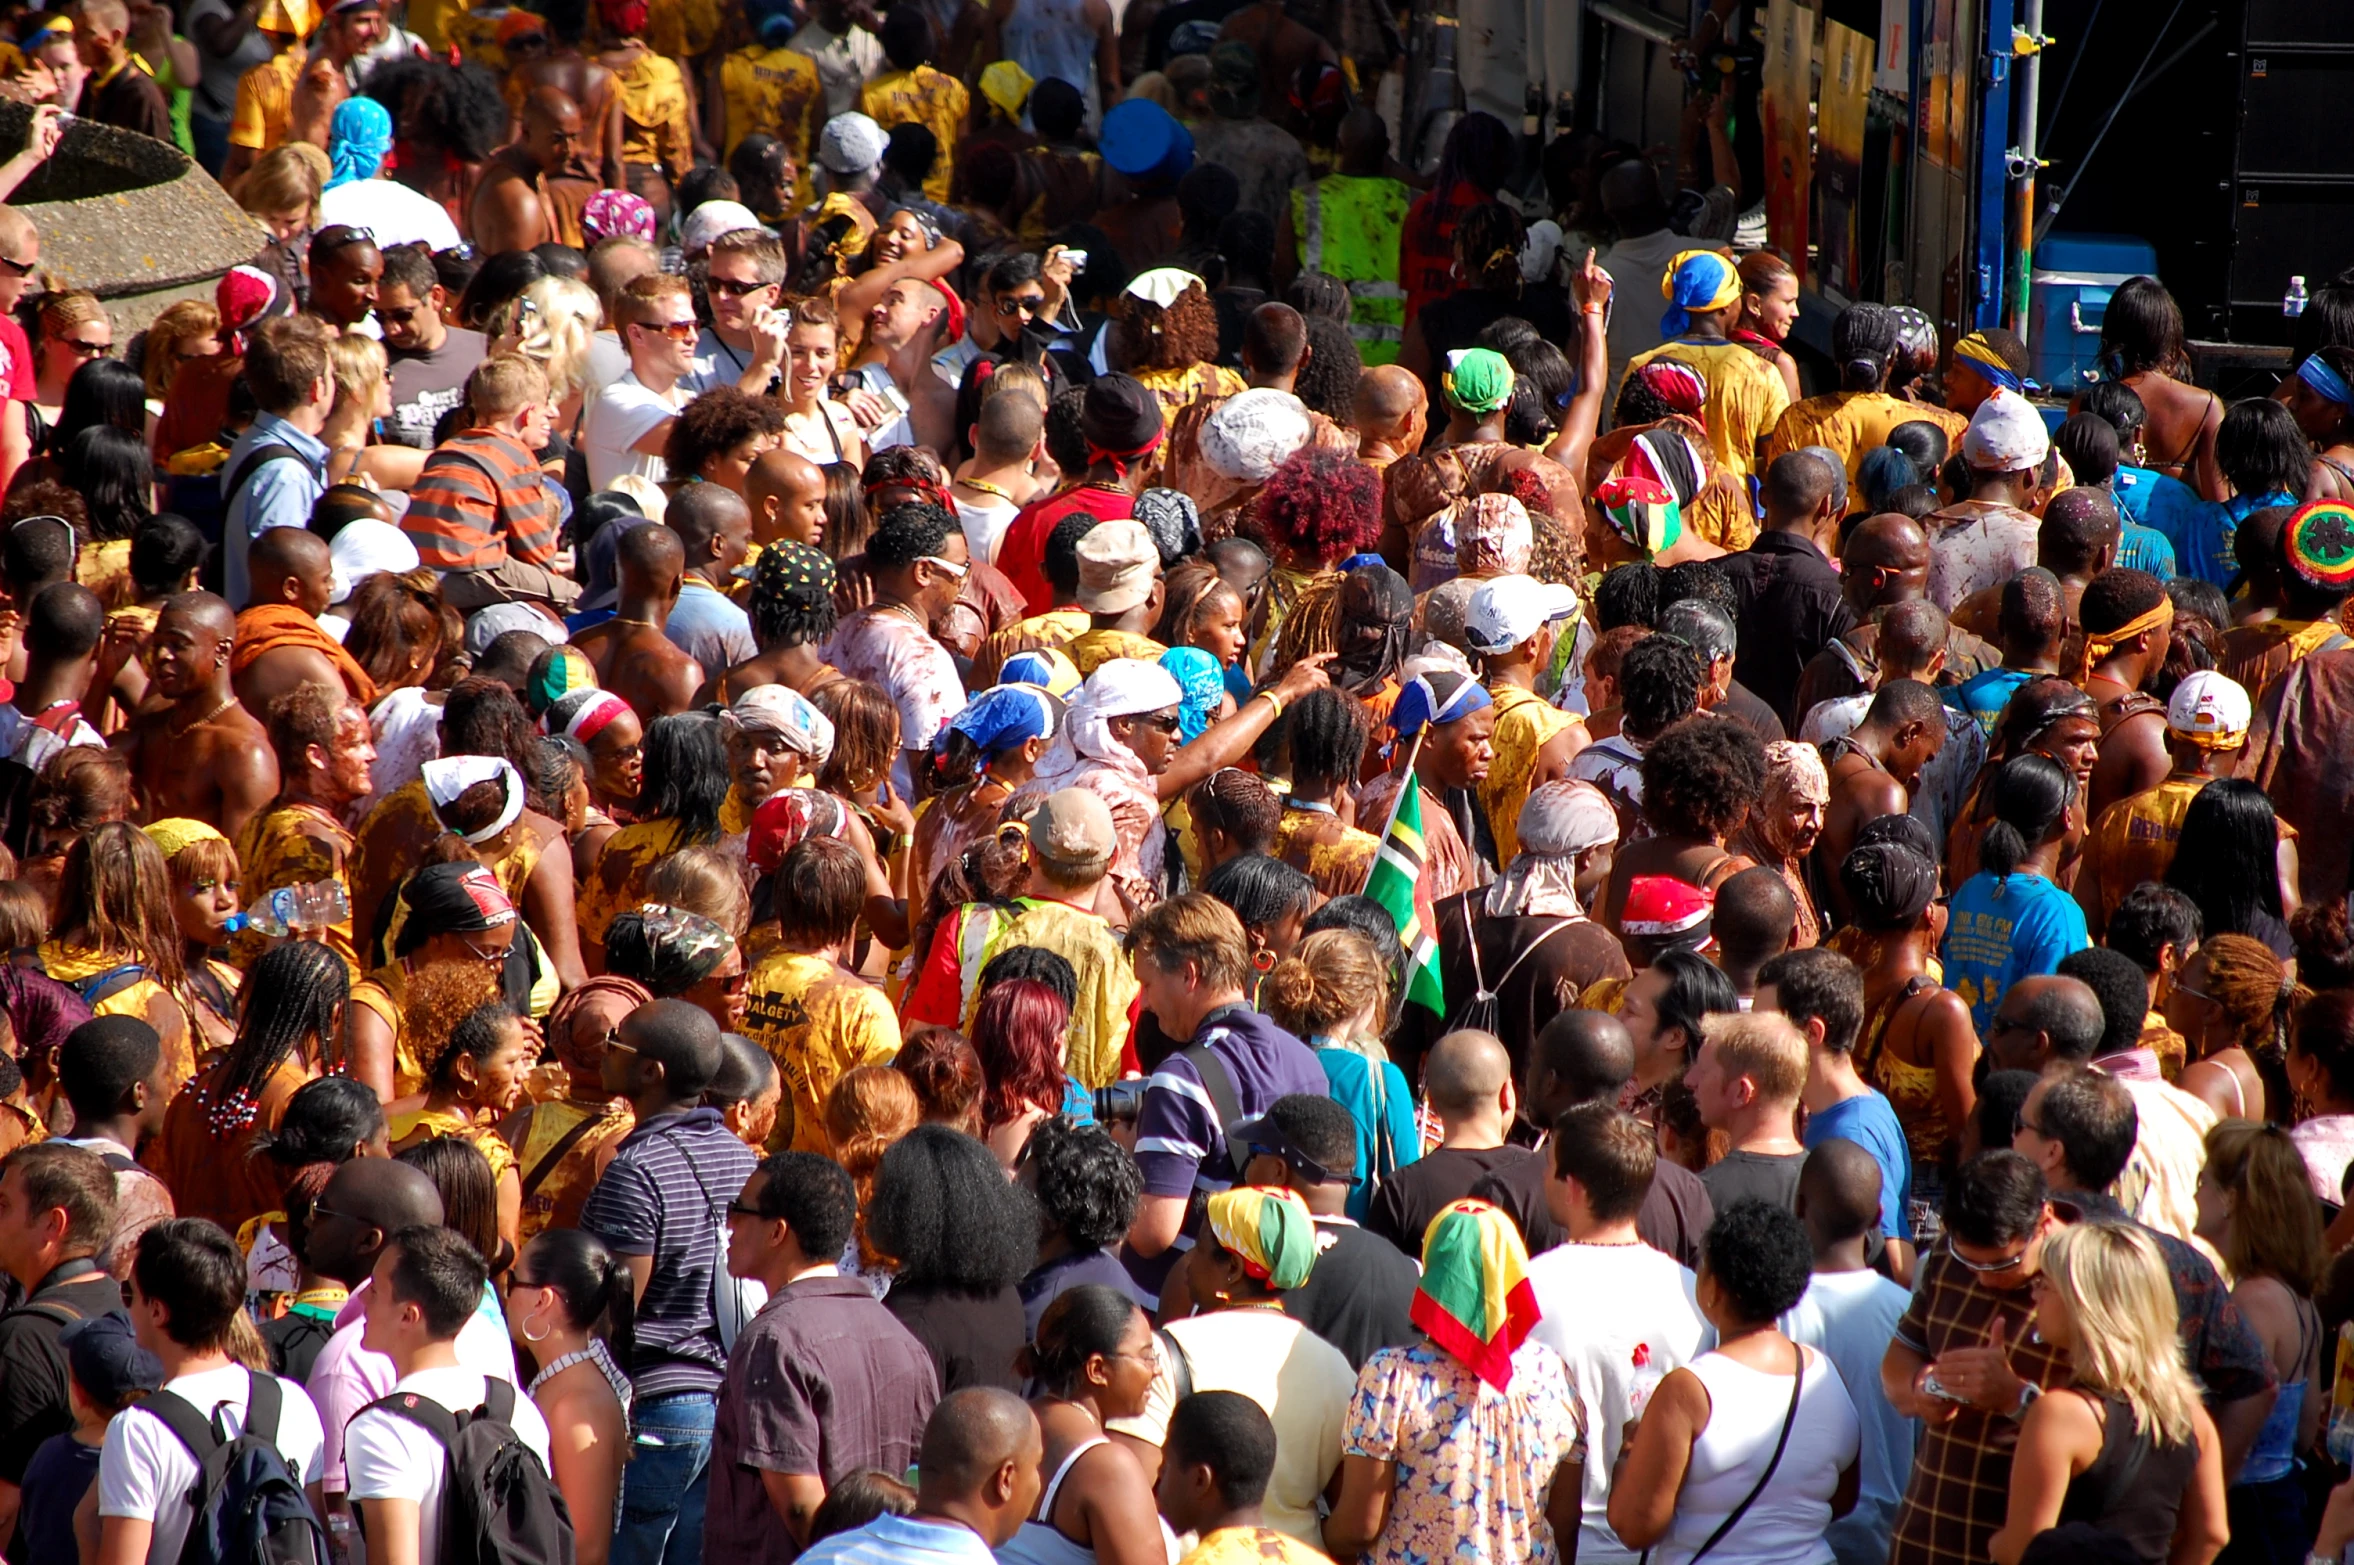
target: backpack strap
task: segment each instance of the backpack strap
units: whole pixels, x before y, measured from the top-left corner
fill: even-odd
[[[293,461],[300,463],[315,477],[324,477],[323,471],[312,466],[309,459],[287,442],[274,440],[256,446],[249,451],[246,458],[223,478],[220,492],[223,506],[227,506],[261,468],[274,462]]]
[[[64,1303],[52,1300],[26,1303],[6,1312],[6,1316],[37,1315],[56,1322],[61,1326],[83,1319],[80,1313]]]
[[[147,967],[138,963],[126,963],[95,974],[71,986],[84,1002],[94,1007],[124,990],[147,975]]]
[[[137,1406],[158,1419],[193,1455],[201,1468],[206,1459],[223,1444],[210,1420],[179,1394],[159,1390],[141,1399]]]
[[[277,1438],[284,1399],[280,1383],[274,1375],[249,1370],[249,1390],[247,1408],[241,1423],[241,1433],[275,1446]]]
[[[521,1183],[521,1195],[527,1200],[553,1172],[567,1154],[582,1141],[589,1132],[603,1123],[605,1117],[601,1112],[584,1116],[573,1127],[560,1136],[523,1176]]]
[[[456,1416],[436,1402],[413,1393],[395,1392],[369,1404],[360,1411],[380,1411],[403,1419],[423,1429],[445,1448],[454,1442],[460,1429]]]
[[[485,1398],[480,1410],[481,1415],[499,1423],[512,1424],[516,1403],[516,1393],[512,1383],[485,1375]]]

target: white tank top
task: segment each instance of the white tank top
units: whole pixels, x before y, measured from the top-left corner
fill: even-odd
[[[1706,1559],[1705,1565],[1831,1565],[1835,1555],[1824,1537],[1841,1471],[1858,1457],[1861,1425],[1847,1391],[1826,1357],[1806,1348],[1804,1380],[1788,1445],[1766,1489]],[[1694,1445],[1668,1534],[1654,1550],[1655,1565],[1686,1565],[1731,1511],[1755,1488],[1772,1457],[1791,1403],[1791,1376],[1761,1373],[1712,1350],[1685,1366],[1706,1386],[1711,1402],[1709,1421]]]

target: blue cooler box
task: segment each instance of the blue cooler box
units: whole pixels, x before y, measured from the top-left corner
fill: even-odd
[[[2029,349],[2034,379],[2063,400],[2096,378],[2100,346],[2100,331],[2109,299],[2117,286],[2137,275],[2156,275],[2157,259],[2153,245],[2130,235],[2053,233],[2035,250],[2029,308]]]

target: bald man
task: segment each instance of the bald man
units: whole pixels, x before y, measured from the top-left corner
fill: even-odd
[[[252,592],[250,604],[237,620],[237,649],[232,655],[232,684],[238,699],[252,715],[265,713],[273,700],[306,682],[344,690],[363,710],[373,704],[377,693],[368,675],[316,622],[332,596],[332,560],[326,542],[304,528],[273,527],[252,541],[246,565]]]
[[[1395,364],[1370,367],[1361,372],[1354,396],[1353,423],[1361,437],[1360,459],[1380,469],[1420,449],[1428,429],[1428,391],[1419,377]]]
[[[620,536],[616,555],[619,592],[614,616],[573,636],[572,643],[590,658],[601,687],[621,696],[644,722],[690,709],[705,679],[701,665],[669,639],[664,628],[681,595],[688,558],[679,534],[665,525],[651,523],[630,528]]]
[[[236,617],[225,600],[208,592],[191,592],[167,599],[146,644],[152,691],[169,704],[140,713],[112,741],[129,762],[143,820],[188,817],[212,824],[233,840],[278,790],[278,768],[262,724],[238,701],[232,689],[231,657],[236,637]],[[109,658],[124,638],[110,632],[106,645]]]
[[[526,95],[520,116],[520,140],[494,152],[485,163],[469,207],[476,249],[486,254],[529,249],[552,242],[584,247],[576,201],[563,199],[549,182],[563,175],[584,135],[582,116],[573,98],[554,86],[540,86]]]
[[[1423,1078],[1426,1099],[1443,1126],[1440,1147],[1394,1173],[1378,1190],[1364,1226],[1418,1258],[1428,1222],[1450,1202],[1465,1197],[1485,1175],[1524,1152],[1505,1143],[1519,1106],[1509,1053],[1493,1033],[1461,1029],[1441,1037],[1424,1057]]]
[[[919,1486],[914,1511],[906,1518],[886,1518],[866,1530],[866,1540],[905,1558],[930,1550],[967,1548],[963,1534],[977,1534],[983,1546],[994,1551],[1011,1541],[1037,1504],[1042,1488],[1043,1440],[1038,1420],[1021,1397],[990,1387],[966,1387],[943,1397],[928,1420],[918,1458]],[[818,1565],[860,1541],[845,1537],[842,1551],[822,1545],[808,1557]]]
[[[745,496],[750,509],[753,540],[764,547],[787,540],[821,548],[826,520],[824,472],[817,464],[795,452],[778,446],[756,459],[745,477]]]
[[[752,541],[751,515],[744,497],[716,483],[697,483],[683,486],[669,504],[665,521],[679,537],[685,560],[680,596],[664,622],[668,637],[705,670],[726,670],[750,659],[759,651],[747,613],[726,595],[735,584],[734,571],[748,558]]]
[[[170,106],[147,68],[133,61],[127,39],[130,28],[129,11],[121,0],[80,0],[73,6],[73,42],[78,59],[88,72],[75,111],[79,117],[126,129],[170,144],[174,140]]]
[[[1801,721],[1818,703],[1862,695],[1876,688],[1880,673],[1877,653],[1880,612],[1892,605],[1926,599],[1930,543],[1920,523],[1898,513],[1883,513],[1866,518],[1854,527],[1841,551],[1841,593],[1849,608],[1864,621],[1816,654],[1802,670],[1793,706]],[[2001,651],[1970,631],[1948,623],[1946,660],[1936,679],[1941,688],[1954,686],[2002,663]]]
[[[412,1225],[440,1225],[444,1219],[443,1203],[433,1181],[415,1167],[381,1155],[357,1157],[337,1168],[318,1197],[305,1256],[321,1274],[356,1290],[368,1281],[376,1260],[395,1232]],[[362,1349],[364,1321],[356,1310],[319,1352],[307,1385],[326,1433],[324,1485],[331,1510],[347,1508],[343,1430],[363,1407],[390,1392],[396,1375],[388,1358]],[[514,1378],[513,1351],[494,1317],[476,1311],[453,1344],[460,1367],[511,1382]]]

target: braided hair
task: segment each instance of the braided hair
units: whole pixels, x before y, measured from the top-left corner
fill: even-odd
[[[241,990],[242,1004],[238,1032],[222,1060],[204,1080],[192,1088],[209,1130],[217,1139],[228,1139],[252,1127],[258,1115],[259,1097],[280,1064],[301,1047],[322,1047],[336,1035],[350,991],[349,971],[344,962],[322,943],[299,940],[270,949],[256,962]]]

